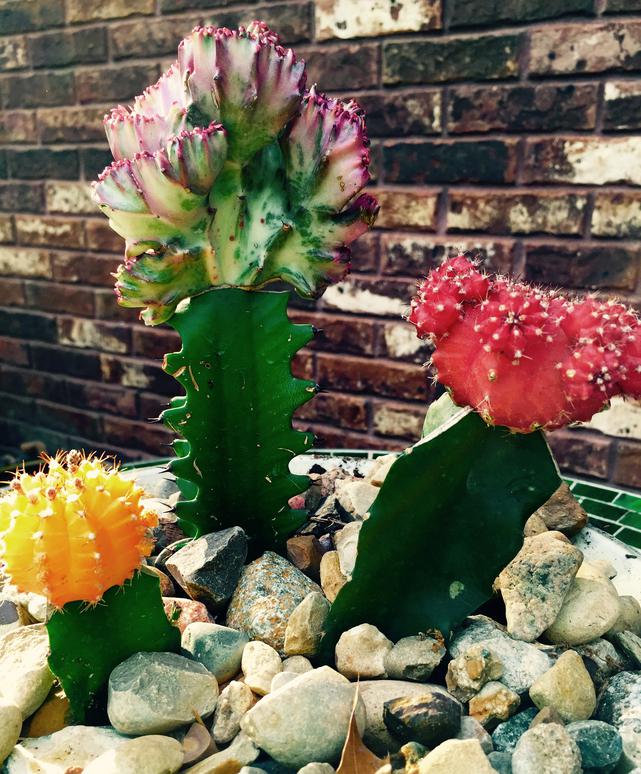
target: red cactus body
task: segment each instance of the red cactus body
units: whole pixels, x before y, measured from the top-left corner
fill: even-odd
[[[473,406],[489,424],[502,425],[519,432],[529,432],[541,427],[552,429],[577,421],[585,421],[605,406],[613,395],[641,396],[641,323],[635,312],[615,301],[602,302],[592,298],[570,300],[553,292],[543,290],[499,276],[491,278],[482,273],[474,263],[463,256],[456,256],[431,272],[419,287],[418,295],[412,300],[409,320],[416,326],[419,337],[431,339],[435,346],[432,362],[437,372],[437,380],[448,387],[456,404]]]

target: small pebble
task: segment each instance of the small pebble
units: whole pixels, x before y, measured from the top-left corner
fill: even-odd
[[[581,755],[576,743],[567,732],[565,728],[556,724],[542,724],[525,732],[518,741],[512,757],[512,768],[513,774],[582,774]]]
[[[242,656],[242,670],[245,682],[254,692],[260,695],[265,695],[270,692],[272,679],[277,673],[282,671],[282,663],[278,652],[273,648],[265,643],[258,641],[252,641],[245,646]]]
[[[347,582],[347,578],[341,571],[339,556],[337,551],[329,551],[322,556],[320,568],[320,582],[324,593],[329,602],[334,602],[340,590]]]
[[[183,766],[184,756],[181,744],[174,739],[165,736],[149,735],[130,740],[116,748],[103,753],[85,768],[82,774],[139,774],[143,771],[147,774],[174,774]]]
[[[590,718],[596,708],[596,694],[594,685],[580,655],[571,649],[562,654],[554,665],[531,686],[529,694],[534,704],[540,709],[547,706],[555,708],[566,723]]]
[[[335,652],[336,667],[339,672],[349,679],[358,679],[381,678],[386,676],[384,663],[386,656],[393,646],[392,642],[374,626],[370,624],[361,624],[343,633],[337,642]]]
[[[215,743],[219,745],[226,745],[236,737],[240,731],[240,722],[243,716],[255,703],[256,699],[250,687],[243,682],[232,681],[221,691],[215,711],[212,732]]]
[[[431,751],[419,764],[419,774],[473,774],[496,774],[493,769],[478,740],[461,740],[451,739],[444,742]]]
[[[498,681],[490,681],[469,701],[469,714],[479,722],[482,726],[492,729],[500,722],[508,719],[515,713],[520,704],[520,696]]]
[[[390,679],[409,680],[420,682],[426,682],[444,657],[446,652],[444,644],[425,634],[401,638],[384,657],[384,669]]]
[[[284,649],[285,654],[291,656],[297,655],[314,657],[318,653],[330,608],[327,598],[321,592],[310,592],[293,611],[287,623],[285,632]]]
[[[0,698],[0,765],[7,758],[17,743],[21,733],[22,723],[22,714],[19,707],[12,703]]]
[[[303,656],[293,656],[282,660],[282,671],[300,674],[310,671],[314,668],[309,660]]]

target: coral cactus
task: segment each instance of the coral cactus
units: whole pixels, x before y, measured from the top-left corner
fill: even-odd
[[[515,431],[530,432],[538,428],[552,429],[577,421],[587,421],[615,395],[641,397],[641,322],[634,312],[621,303],[590,298],[573,299],[500,276],[487,277],[474,263],[463,256],[456,256],[429,273],[412,302],[409,319],[416,327],[419,337],[431,339],[435,347],[432,359],[438,381],[447,386],[456,404],[472,406],[490,424],[505,426]]]
[[[126,260],[118,271],[116,289],[121,305],[145,308],[143,320],[154,325],[169,318],[181,300],[218,286],[257,288],[279,279],[289,282],[304,296],[318,296],[329,282],[340,280],[349,268],[349,244],[372,225],[378,209],[373,197],[358,194],[368,180],[368,143],[362,112],[354,102],[346,103],[317,94],[314,87],[305,93],[305,67],[263,23],[257,22],[235,31],[210,27],[196,29],[180,44],[177,62],[128,109],[119,105],[104,121],[115,161],[94,185],[94,196],[116,231],[126,239]]]
[[[121,585],[134,574],[151,551],[153,544],[148,530],[157,524],[157,516],[142,505],[143,490],[95,457],[86,457],[76,450],[47,459],[47,469],[32,475],[17,473],[7,492],[0,500],[0,551],[5,573],[18,589],[43,595],[56,607],[62,607],[68,602],[78,600],[97,602],[109,587]]]

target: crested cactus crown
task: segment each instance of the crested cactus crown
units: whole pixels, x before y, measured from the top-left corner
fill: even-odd
[[[111,470],[99,459],[71,451],[48,459],[48,469],[34,474],[17,473],[6,493],[0,499],[0,557],[5,575],[21,590],[43,595],[57,608],[71,601],[97,602],[108,588],[121,585],[134,574],[151,551],[153,544],[148,532],[157,522],[157,516],[142,505],[143,490],[116,470]]]
[[[409,320],[415,325],[419,337],[431,339],[435,346],[432,362],[437,372],[437,380],[448,387],[456,404],[473,406],[489,424],[505,426],[520,432],[529,432],[541,427],[552,429],[577,421],[587,421],[616,395],[641,398],[641,322],[635,312],[619,302],[593,298],[573,299],[500,276],[488,277],[464,256],[456,256],[433,270],[419,286],[418,295],[412,299]]]
[[[216,286],[256,288],[278,279],[288,281],[302,296],[317,297],[330,282],[341,280],[349,268],[349,244],[372,225],[378,209],[375,199],[360,192],[368,181],[369,145],[362,112],[356,103],[330,99],[305,86],[305,65],[262,23],[256,22],[237,31],[209,27],[196,29],[179,46],[177,60],[159,80],[134,101],[132,108],[116,107],[104,121],[114,161],[94,184],[94,196],[115,231],[126,239],[125,261],[118,270],[116,288],[121,305],[145,308],[141,316],[150,325],[168,320],[181,300]]]

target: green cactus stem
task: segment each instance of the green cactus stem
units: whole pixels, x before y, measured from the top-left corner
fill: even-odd
[[[493,580],[522,546],[524,521],[561,485],[559,473],[542,433],[511,434],[504,428],[488,426],[469,408],[457,412],[428,436],[399,457],[392,466],[360,532],[357,559],[351,580],[342,588],[332,606],[323,646],[326,660],[331,660],[335,643],[342,632],[363,622],[374,624],[395,641],[404,636],[436,628],[447,638],[455,626],[491,598]]]
[[[170,319],[169,324],[181,334],[182,351],[166,356],[164,368],[184,387],[185,395],[174,400],[162,416],[167,426],[181,436],[173,445],[178,456],[169,466],[179,480],[183,495],[176,508],[182,527],[192,536],[240,524],[251,538],[250,549],[255,555],[261,549],[277,547],[306,519],[303,513],[289,508],[288,499],[308,488],[308,478],[289,473],[289,460],[311,447],[312,435],[292,429],[292,413],[316,393],[315,383],[291,376],[291,360],[295,353],[313,338],[312,326],[291,324],[286,314],[289,293],[223,288],[194,297]]]

